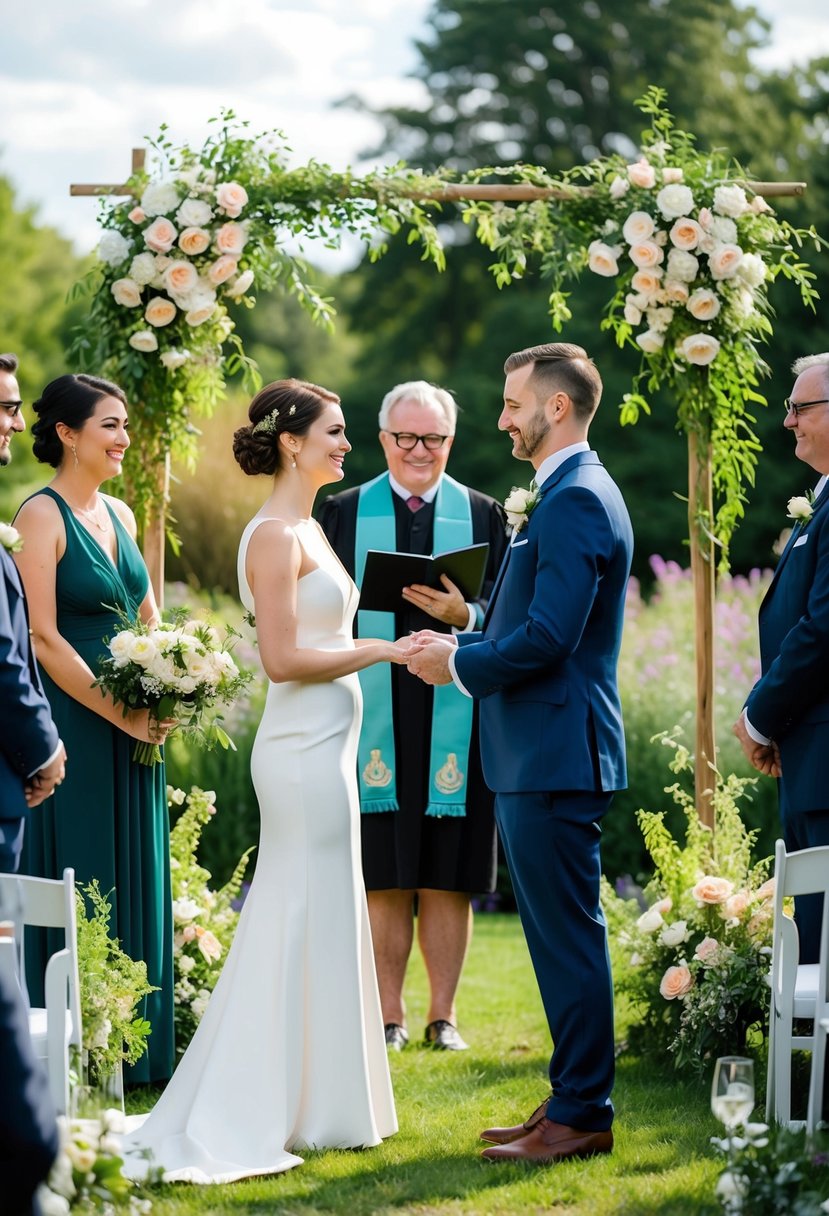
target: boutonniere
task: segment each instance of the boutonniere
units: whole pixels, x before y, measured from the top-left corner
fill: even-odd
[[[504,507],[507,516],[508,522],[516,532],[520,532],[527,523],[530,514],[539,501],[540,495],[538,489],[533,487],[526,489],[514,487],[505,500]]]
[[[23,541],[18,531],[12,526],[6,523],[0,522],[0,543],[8,552],[12,553],[19,552],[23,546]]]
[[[796,496],[789,499],[787,506],[787,514],[789,518],[799,523],[804,524],[808,522],[814,511],[814,496],[811,491],[805,496]]]

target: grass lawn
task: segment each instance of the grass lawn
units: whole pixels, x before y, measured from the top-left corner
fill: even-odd
[[[281,1216],[322,1213],[429,1216],[467,1213],[483,1216],[551,1212],[577,1216],[716,1213],[720,1210],[712,1194],[721,1167],[708,1140],[721,1129],[709,1112],[708,1082],[680,1077],[668,1060],[658,1069],[622,1054],[617,1071],[615,1149],[611,1156],[548,1167],[486,1163],[479,1158],[478,1131],[488,1126],[520,1122],[549,1091],[546,1073],[549,1045],[540,1002],[517,916],[481,915],[476,920],[475,935],[459,993],[460,1029],[472,1048],[466,1053],[438,1053],[414,1044],[391,1060],[400,1131],[376,1149],[306,1153],[304,1165],[277,1176],[206,1188],[177,1184],[159,1188],[153,1195],[156,1216],[265,1213]],[[426,983],[420,955],[415,952],[408,979],[409,1028],[415,1041],[425,1025]],[[153,1094],[135,1090],[127,1100],[130,1113],[148,1109]],[[339,1100],[333,1077],[331,1101]],[[624,1032],[623,1014],[617,1032]]]

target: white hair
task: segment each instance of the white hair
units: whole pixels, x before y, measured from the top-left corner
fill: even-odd
[[[801,375],[804,371],[813,366],[822,366],[829,369],[829,352],[824,352],[799,358],[793,363],[791,369],[795,376]]]
[[[388,430],[391,410],[395,405],[404,400],[415,402],[422,406],[435,406],[443,413],[448,434],[455,434],[458,407],[451,392],[423,380],[399,383],[384,396],[379,413],[378,422],[381,430]]]

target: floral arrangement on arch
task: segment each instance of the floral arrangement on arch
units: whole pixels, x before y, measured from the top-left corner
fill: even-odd
[[[748,1035],[753,1031],[760,1039],[767,1031],[774,881],[768,878],[769,858],[754,865],[750,856],[756,833],[745,829],[737,803],[755,779],[717,776],[714,798],[714,832],[699,821],[693,798],[678,782],[666,790],[685,814],[686,834],[684,845],[678,844],[665,823],[665,813],[640,810],[637,816],[655,871],[644,892],[648,903],[644,911],[636,900],[621,899],[606,885],[602,899],[615,940],[615,972],[618,989],[630,998],[637,1020],[630,1039],[645,1052],[668,1050],[678,1068],[704,1072],[716,1056],[745,1054]],[[679,775],[691,769],[691,756],[673,731],[658,738],[674,752],[668,766]]]
[[[203,1015],[236,930],[239,914],[237,904],[252,847],[243,854],[226,884],[217,890],[211,889],[211,873],[197,862],[197,852],[203,828],[216,813],[215,792],[193,787],[187,792],[167,786],[168,805],[172,808],[183,807],[171,831],[171,873],[174,923],[175,1039],[177,1056],[183,1055]]]

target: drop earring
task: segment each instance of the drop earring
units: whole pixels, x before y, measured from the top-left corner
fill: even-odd
[[[296,469],[297,465],[295,455],[296,454],[292,453],[291,460],[291,467],[292,469]]]
[[[79,466],[79,461],[78,459],[76,446],[73,442],[71,448],[74,460],[74,467],[76,470]]]

